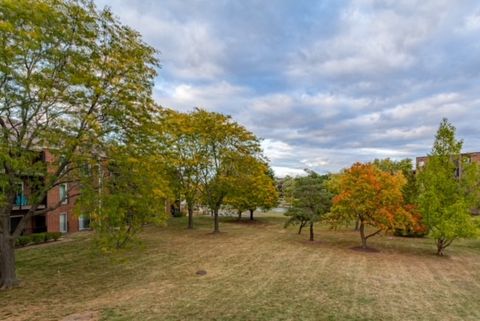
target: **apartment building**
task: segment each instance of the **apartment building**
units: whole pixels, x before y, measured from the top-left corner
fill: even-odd
[[[23,233],[26,234],[46,232],[57,232],[68,233],[88,229],[89,225],[89,220],[85,217],[75,215],[73,210],[77,196],[69,196],[78,194],[78,189],[73,183],[62,183],[49,190],[46,197],[37,208],[38,212],[49,208],[55,208],[44,214],[34,215],[27,223]],[[11,230],[15,229],[21,219],[31,208],[31,196],[34,188],[32,182],[42,182],[43,178],[39,175],[31,174],[29,175],[22,175],[18,184],[15,200],[11,215]],[[39,157],[41,161],[46,163],[48,171],[54,169],[48,164],[52,164],[54,160],[54,156],[47,148],[39,152]]]
[[[476,162],[480,164],[480,152],[473,152],[471,153],[462,153],[461,155],[462,159],[466,159],[469,162]],[[428,161],[428,156],[422,156],[416,158],[416,169],[418,170],[422,168]],[[456,171],[457,177],[460,173],[460,166],[458,166],[456,170],[457,172]]]

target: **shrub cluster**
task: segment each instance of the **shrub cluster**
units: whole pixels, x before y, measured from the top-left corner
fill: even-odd
[[[16,246],[21,247],[31,244],[38,244],[50,241],[51,240],[57,241],[62,235],[62,233],[58,232],[47,232],[43,233],[37,233],[29,235],[24,235],[17,238],[16,242]]]
[[[429,232],[425,229],[416,229],[409,228],[405,229],[395,229],[393,234],[396,236],[403,237],[407,237],[420,238],[425,237],[428,233]]]

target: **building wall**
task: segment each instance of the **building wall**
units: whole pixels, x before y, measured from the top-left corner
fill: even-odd
[[[44,209],[46,204],[47,207],[55,208],[55,210],[50,211],[45,214],[45,224],[48,232],[60,232],[60,214],[67,214],[67,232],[74,232],[79,231],[79,218],[74,212],[75,202],[78,196],[74,197],[68,197],[66,204],[60,204],[60,186],[56,186],[47,192],[46,203],[38,209]],[[56,156],[46,149],[43,149],[43,161],[47,163],[47,171],[52,174],[57,169],[53,166]],[[27,213],[30,203],[25,206],[15,206],[11,215],[13,223]],[[23,179],[24,190],[23,194],[29,203],[32,194],[31,185],[27,177]],[[31,217],[27,222],[23,233],[29,234],[36,231],[34,230],[38,227],[35,222],[35,217]],[[67,195],[78,195],[79,189],[72,183],[67,183]]]
[[[463,153],[462,156],[465,157],[469,157],[473,163],[474,162],[475,162],[480,164],[480,152],[475,152],[471,153]],[[417,171],[419,169],[426,164],[428,160],[428,156],[423,156],[421,157],[417,157],[416,160],[416,167]]]
[[[74,198],[69,198],[67,204],[63,205],[63,204],[54,210],[47,213],[46,217],[47,229],[50,232],[60,232],[60,215],[65,213],[67,216],[67,232],[75,232],[79,230],[79,221],[77,217],[74,212],[75,201],[76,197],[72,197]],[[52,207],[56,206],[60,200],[60,188],[57,186],[48,192],[47,201],[47,206]],[[76,193],[76,190],[72,186],[72,184],[68,184],[68,194]]]
[[[46,215],[47,232],[60,232],[60,215],[65,213],[67,216],[67,232],[74,232],[79,231],[79,221],[74,212],[75,201],[77,197],[69,197],[66,204],[62,204],[53,211],[49,211]],[[47,207],[56,207],[60,201],[60,186],[56,186],[47,193]],[[52,164],[55,160],[54,156],[48,150],[44,150],[45,154],[45,162]],[[78,189],[71,183],[67,183],[67,189],[68,195],[78,194]],[[55,171],[54,166],[49,166],[47,170],[51,173]]]

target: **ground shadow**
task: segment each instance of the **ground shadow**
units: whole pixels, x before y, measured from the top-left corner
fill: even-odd
[[[354,251],[368,253],[378,253],[381,251],[377,249],[376,248],[368,247],[365,248],[360,246],[357,246],[349,248]]]

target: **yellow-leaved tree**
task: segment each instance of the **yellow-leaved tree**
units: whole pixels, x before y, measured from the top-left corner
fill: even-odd
[[[254,220],[254,211],[259,208],[263,210],[267,210],[276,206],[278,202],[278,193],[276,187],[273,173],[266,162],[258,158],[250,156],[244,156],[237,159],[234,164],[236,175],[232,176],[231,185],[231,192],[227,195],[225,203],[231,206],[237,210],[240,220],[242,212],[248,210],[250,214],[250,220]]]

